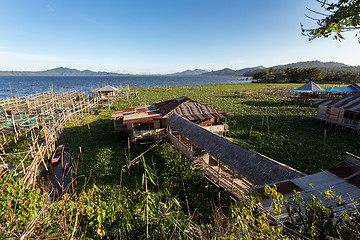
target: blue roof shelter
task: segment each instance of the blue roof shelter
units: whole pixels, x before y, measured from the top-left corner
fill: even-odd
[[[356,92],[360,92],[360,84],[356,83],[354,84],[352,84],[346,87],[334,87],[326,88],[325,90],[321,91],[315,91],[313,92],[335,93],[345,93]]]
[[[323,91],[324,89],[319,86],[315,83],[311,81],[302,86],[296,89],[286,89],[289,91],[297,92],[310,93],[319,91]]]
[[[332,87],[324,89],[319,86],[315,83],[311,81],[306,84],[296,89],[286,89],[289,91],[305,93],[343,93],[360,92],[360,85],[359,83],[355,83],[350,85],[346,87]]]

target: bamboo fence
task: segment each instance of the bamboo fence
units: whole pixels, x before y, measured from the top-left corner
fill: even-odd
[[[77,113],[90,113],[91,109],[98,107],[100,103],[99,98],[93,95],[90,98],[91,92],[69,91],[55,93],[52,89],[43,93],[37,93],[29,96],[10,98],[0,101],[0,135],[3,139],[2,144],[0,142],[0,164],[4,168],[9,170],[9,166],[5,161],[7,156],[12,155],[23,155],[24,157],[16,167],[17,173],[22,174],[24,181],[28,187],[35,186],[37,174],[41,167],[48,171],[48,159],[56,149],[56,143],[67,122]],[[19,134],[20,130],[24,131],[29,140],[29,151],[5,153],[5,147],[10,141],[14,140],[15,144],[19,141]],[[119,90],[111,100],[110,104],[114,103],[122,90],[122,88],[118,88]],[[32,163],[27,167],[24,161],[30,158]],[[9,139],[9,132],[15,133],[13,139]],[[96,88],[92,93],[96,92]]]

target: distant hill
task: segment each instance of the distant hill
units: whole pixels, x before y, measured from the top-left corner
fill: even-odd
[[[56,68],[43,71],[0,71],[0,76],[123,76],[124,74],[115,73],[102,71],[96,72],[90,70],[86,70],[80,71],[80,70],[63,67],[58,67],[60,68]],[[304,62],[291,63],[283,65],[277,65],[272,67],[275,71],[279,71],[280,69],[293,68],[318,68],[326,74],[345,73],[360,73],[360,66],[352,66],[337,62],[306,61],[302,61]],[[235,70],[229,68],[225,68],[220,70],[214,71],[209,71],[202,69],[186,70],[186,71],[174,73],[168,75],[181,75],[185,76],[190,75],[221,76],[242,77],[250,77],[260,70],[266,68],[263,66],[255,66],[257,67],[252,67]]]
[[[253,71],[265,68],[266,67],[261,66],[257,66],[257,67],[246,68],[238,70],[233,70],[229,68],[225,68],[221,70],[213,71],[208,72],[201,75],[214,76],[233,76],[238,77],[245,76],[244,74],[250,71]]]
[[[332,62],[310,61],[305,61],[301,62],[293,63],[282,65],[273,66],[273,69],[288,68],[316,68],[314,67],[321,68],[334,68],[332,67],[339,68],[344,67],[348,67],[350,66],[343,63],[333,62]]]
[[[258,66],[254,67],[245,68],[235,71],[238,73],[243,74],[241,75],[246,76],[245,73],[250,72],[248,71],[253,71],[262,69],[266,68],[263,66]]]
[[[200,75],[208,72],[207,70],[201,69],[189,70],[188,68],[188,70],[181,72],[179,72],[171,74],[169,75]]]
[[[332,76],[330,75],[334,75],[355,74],[360,73],[360,66],[353,66],[342,63],[336,62],[331,62],[311,61],[302,61],[304,62],[291,63],[283,65],[277,65],[272,67],[274,71],[275,74],[280,71],[282,70],[283,71],[287,68],[316,68],[320,69],[323,73],[325,75]],[[246,76],[252,76],[256,73],[260,71],[258,70],[249,71],[244,73],[243,75]]]
[[[76,69],[72,69],[63,67],[58,67],[60,68],[49,69],[51,70],[39,71],[0,71],[0,76],[119,76],[123,74],[104,72],[96,72],[88,70],[85,70],[81,71]]]
[[[243,75],[236,72],[236,71],[229,68],[225,68],[220,70],[215,71],[211,71],[203,74],[201,75],[214,76],[241,76]]]

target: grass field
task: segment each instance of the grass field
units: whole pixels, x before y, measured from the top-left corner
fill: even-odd
[[[257,84],[240,84],[164,87],[131,89],[139,92],[139,98],[121,99],[110,109],[102,109],[100,115],[77,114],[67,125],[60,137],[71,146],[76,171],[74,175],[76,184],[58,201],[50,203],[41,195],[40,189],[24,190],[23,183],[12,174],[0,179],[3,187],[0,196],[0,226],[3,230],[0,234],[1,238],[17,236],[27,231],[29,224],[41,209],[48,209],[38,221],[32,232],[33,236],[46,239],[60,237],[87,239],[143,239],[147,238],[166,239],[174,238],[185,239],[233,239],[244,236],[248,239],[260,238],[267,239],[289,239],[281,234],[281,226],[272,224],[262,215],[255,215],[256,201],[251,201],[245,206],[243,202],[231,203],[229,195],[206,181],[192,165],[182,157],[177,149],[169,143],[161,144],[145,155],[145,160],[128,171],[123,169],[127,158],[133,159],[149,147],[144,145],[136,146],[130,144],[130,151],[127,137],[116,141],[112,132],[114,127],[110,124],[111,112],[115,109],[154,103],[184,96],[222,110],[231,116],[227,121],[230,127],[227,137],[247,147],[308,174],[317,172],[345,159],[347,151],[360,156],[360,136],[320,125],[305,116],[316,114],[316,108],[312,107],[295,105],[288,97],[285,89],[298,87],[300,85],[266,84]],[[235,91],[246,91],[250,94],[243,98],[235,96]],[[9,147],[21,147],[14,144],[9,144]],[[324,142],[324,131],[327,137]]]
[[[313,107],[295,105],[287,95],[286,88],[296,88],[300,84],[260,84],[254,83],[242,84],[205,85],[164,87],[156,87],[132,89],[140,93],[139,98],[121,99],[113,106],[117,109],[154,103],[184,96],[222,110],[231,116],[227,121],[229,127],[228,138],[256,151],[308,174],[314,173],[328,168],[336,163],[344,160],[347,151],[360,156],[360,136],[355,134],[328,127],[312,121],[305,116],[316,114],[317,109]],[[118,184],[121,166],[125,164],[125,157],[128,153],[128,138],[115,142],[110,122],[111,110],[103,109],[101,115],[86,115],[82,118],[75,119],[65,130],[63,134],[64,140],[70,143],[73,151],[79,160],[78,174],[88,176],[92,175],[99,184]],[[130,145],[130,158],[134,158],[146,149],[146,146],[135,146]],[[235,91],[246,91],[251,94],[242,98],[236,96]],[[124,181],[133,186],[140,180],[132,178],[126,179],[126,175]],[[82,155],[78,155],[81,147]],[[326,130],[326,138],[323,137]]]
[[[347,151],[360,156],[360,137],[356,134],[345,132],[321,125],[305,117],[309,115],[315,115],[317,110],[315,107],[301,106],[296,105],[286,96],[288,92],[284,89],[300,87],[300,84],[264,84],[251,83],[247,84],[208,85],[196,86],[158,87],[137,89],[140,93],[140,100],[133,100],[130,104],[134,106],[144,104],[149,104],[184,96],[227,112],[231,117],[228,121],[230,128],[227,136],[237,142],[276,160],[309,174],[317,172],[345,159]],[[234,97],[234,91],[250,91],[250,96],[243,98]],[[117,108],[125,107],[125,102],[118,102]],[[326,136],[324,145],[324,133],[326,129]]]

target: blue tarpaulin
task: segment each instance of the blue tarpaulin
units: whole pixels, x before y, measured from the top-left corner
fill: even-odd
[[[360,84],[355,83],[346,87],[332,87],[324,89],[323,89],[314,83],[312,82],[310,82],[296,89],[286,89],[289,91],[299,92],[316,93],[337,93],[356,92],[360,92]]]
[[[333,87],[327,88],[321,91],[313,91],[316,92],[323,92],[330,93],[347,92],[358,92],[358,90],[351,86],[347,86],[349,87]]]

